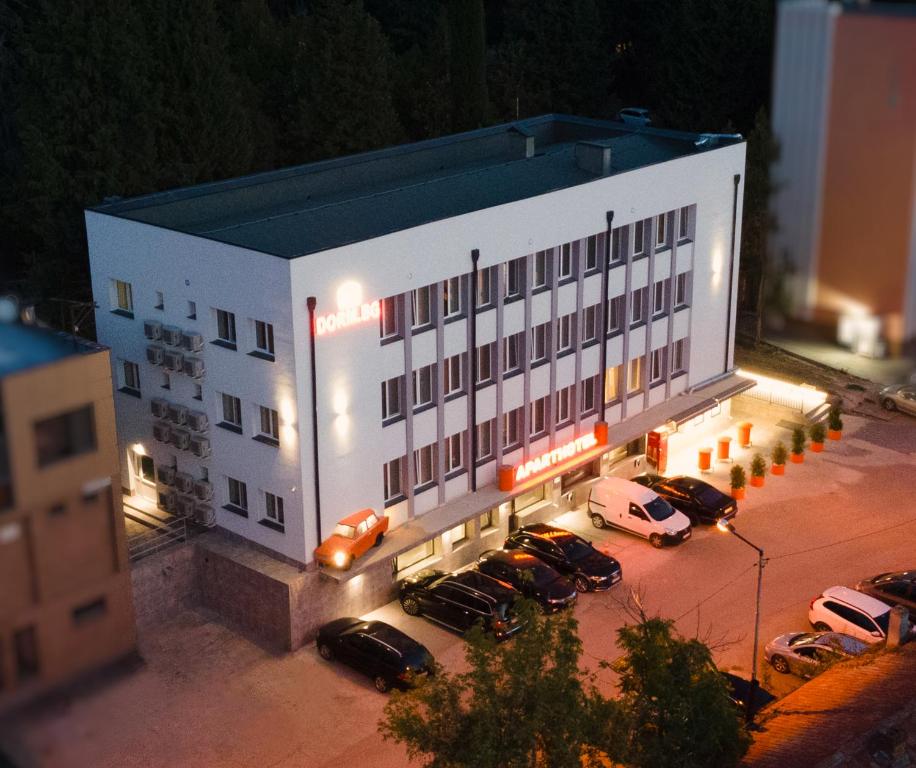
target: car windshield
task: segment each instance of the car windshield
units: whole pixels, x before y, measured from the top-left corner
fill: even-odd
[[[658,521],[662,521],[672,516],[675,512],[669,503],[660,498],[655,498],[643,506],[653,520]]]
[[[704,486],[706,487],[701,487],[696,495],[698,500],[702,503],[708,505],[714,505],[720,503],[726,497],[722,493],[712,486]]]
[[[788,641],[788,645],[791,647],[798,645],[807,643],[816,638],[817,635],[810,633],[802,633],[792,638]]]
[[[556,579],[556,574],[554,570],[546,565],[538,564],[526,569],[527,573],[529,574],[533,584],[540,586],[547,585]]]
[[[593,551],[592,547],[582,539],[571,535],[568,539],[564,539],[557,542],[568,559],[574,562],[582,559],[590,555]]]
[[[336,524],[334,531],[334,535],[349,539],[355,538],[355,528],[356,527],[342,524]]]

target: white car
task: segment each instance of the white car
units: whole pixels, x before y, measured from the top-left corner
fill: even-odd
[[[591,487],[588,502],[588,511],[593,525],[600,529],[609,526],[625,530],[647,539],[654,547],[659,548],[666,543],[676,544],[685,540],[691,536],[691,521],[682,513],[676,510],[655,492],[637,483],[617,477],[604,477]]]
[[[884,602],[850,588],[841,586],[836,586],[824,590],[822,594],[811,601],[808,614],[809,620],[816,630],[823,632],[836,632],[846,634],[871,644],[885,642],[887,635],[891,607]]]

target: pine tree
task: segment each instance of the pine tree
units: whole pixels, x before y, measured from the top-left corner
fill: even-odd
[[[447,0],[448,17],[449,67],[452,101],[452,127],[455,132],[480,127],[485,124],[488,104],[486,70],[486,50],[483,0]]]

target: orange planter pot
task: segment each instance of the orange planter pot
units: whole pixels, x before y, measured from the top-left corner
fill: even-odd
[[[762,476],[756,476],[752,475],[750,478],[750,484],[754,487],[763,487],[765,478]]]
[[[837,441],[841,440],[842,436],[842,430],[838,430],[828,429],[828,439],[832,440]]]
[[[751,447],[751,435],[752,423],[748,422],[740,423],[738,427],[739,441],[739,445],[743,448]]]
[[[741,500],[745,499],[746,495],[746,488],[731,488],[731,495],[733,499],[737,500]]]
[[[698,452],[698,467],[700,471],[707,472],[711,470],[711,464],[712,448],[700,448]]]
[[[803,463],[805,457],[804,453],[798,454],[790,453],[790,460],[794,463]]]
[[[718,446],[717,459],[720,461],[726,461],[730,460],[730,444],[732,437],[724,436],[718,439]]]
[[[771,464],[771,473],[774,475],[784,475],[785,471],[785,464]]]
[[[818,453],[824,450],[824,442],[811,442],[810,445],[811,450]]]

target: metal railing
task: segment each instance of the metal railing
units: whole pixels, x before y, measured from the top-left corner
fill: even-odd
[[[173,545],[186,541],[188,536],[186,517],[177,517],[166,522],[159,523],[156,527],[152,527],[147,531],[133,536],[129,536],[127,541],[129,561],[133,563]]]

